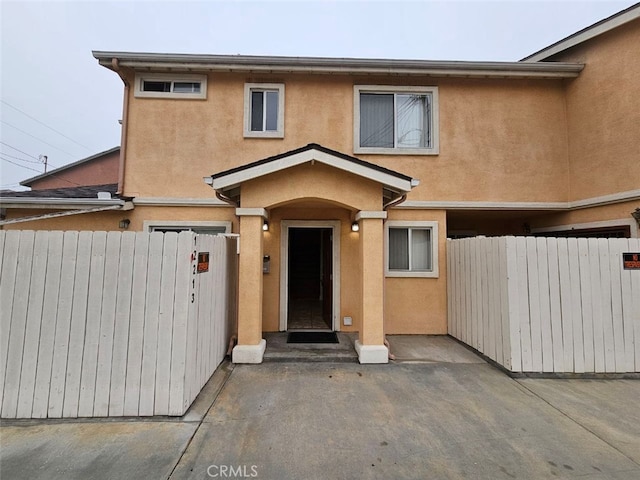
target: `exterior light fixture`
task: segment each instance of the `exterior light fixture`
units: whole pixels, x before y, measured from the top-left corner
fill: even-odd
[[[124,219],[119,221],[119,228],[127,230],[130,224],[131,223],[129,219]]]
[[[358,232],[359,230],[359,223],[356,221],[354,221],[351,226],[351,230],[354,232]]]
[[[640,208],[636,208],[634,212],[631,213],[631,215],[637,222],[639,226],[640,224]]]
[[[268,231],[269,229],[269,224],[267,220],[265,220],[263,224],[262,229],[264,231]]]

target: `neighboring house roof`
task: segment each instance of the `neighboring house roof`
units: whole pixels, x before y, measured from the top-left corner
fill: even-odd
[[[0,198],[4,199],[8,197],[18,198],[77,198],[79,199],[98,198],[98,193],[103,192],[108,192],[110,196],[114,196],[117,190],[117,184],[105,184],[101,185],[81,186],[66,188],[45,189],[28,191],[6,191],[2,192]]]
[[[380,183],[389,189],[403,194],[409,192],[413,187],[418,185],[419,181],[401,173],[382,167],[325,147],[312,143],[300,148],[260,160],[206,177],[205,181],[215,189],[225,191],[236,187],[243,182],[309,162],[316,161],[360,176]]]
[[[118,146],[91,156],[66,165],[50,171],[27,179],[19,183],[23,186],[31,187],[33,183],[48,177],[54,177],[63,172],[108,155],[116,152],[120,150],[120,146]]]
[[[151,71],[211,71],[268,73],[362,74],[414,75],[480,77],[553,78],[564,78],[577,77],[583,68],[582,64],[556,62],[549,63],[455,61],[343,58],[222,55],[176,54],[93,51],[93,56],[98,60],[100,65],[115,71],[121,67]]]
[[[530,63],[543,61],[554,55],[607,32],[627,23],[640,18],[640,2],[628,8],[598,22],[562,39],[557,42],[522,59],[521,62]]]

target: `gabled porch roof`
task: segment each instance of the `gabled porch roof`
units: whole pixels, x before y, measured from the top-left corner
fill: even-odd
[[[228,170],[204,178],[205,182],[217,191],[222,192],[227,192],[238,187],[241,183],[289,168],[309,162],[319,162],[379,183],[386,189],[402,196],[419,184],[419,180],[398,172],[376,165],[317,144],[312,143],[303,147]]]

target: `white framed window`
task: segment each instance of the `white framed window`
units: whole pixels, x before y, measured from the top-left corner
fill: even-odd
[[[387,154],[409,154],[426,155],[439,153],[438,102],[438,87],[380,86],[356,85],[354,89],[354,153]]]
[[[284,99],[285,89],[284,84],[254,83],[246,83],[244,91],[244,137],[280,138],[284,138]]]
[[[231,233],[232,227],[232,222],[226,221],[162,221],[148,220],[143,222],[143,230],[150,232],[173,232],[192,231],[199,234],[205,234],[214,235],[218,234]]]
[[[438,223],[433,221],[386,221],[385,226],[385,276],[390,277],[428,277],[435,278],[439,277],[438,260]]]
[[[136,74],[134,94],[136,97],[190,99],[206,99],[207,89],[207,75],[193,75],[189,74],[181,75],[170,74],[148,73],[148,74]]]

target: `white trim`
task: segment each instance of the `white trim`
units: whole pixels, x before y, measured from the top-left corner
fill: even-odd
[[[73,215],[106,211],[123,210],[122,206],[112,206],[98,207],[86,209],[74,210],[67,210],[63,212],[59,212],[43,214],[0,221],[0,226],[4,225],[35,221],[47,219]]]
[[[360,220],[361,219],[387,219],[387,215],[388,216],[386,211],[360,211],[355,215],[355,220],[356,222]]]
[[[362,364],[386,364],[389,360],[389,355],[388,348],[384,345],[363,345],[359,340],[355,340],[355,349],[358,355],[359,362]]]
[[[216,198],[189,198],[167,197],[136,197],[132,200],[135,205],[157,206],[169,206],[192,207],[227,207],[231,208],[231,205]]]
[[[263,72],[279,72],[290,73],[294,72],[328,74],[364,74],[438,76],[468,77],[563,78],[577,77],[582,69],[583,65],[560,62],[545,63],[468,61],[441,61],[398,59],[380,59],[266,56],[182,54],[94,51],[92,53],[102,66],[113,70],[113,58],[118,59],[119,66],[126,67],[148,69],[156,68],[188,71]]]
[[[262,217],[268,221],[269,217],[267,210],[263,208],[242,208],[238,207],[236,210],[236,216],[258,216]]]
[[[354,85],[353,95],[354,107],[354,152],[361,154],[407,155],[435,155],[439,154],[439,111],[438,86],[401,86],[379,85]],[[432,146],[429,148],[395,148],[360,147],[360,93],[405,93],[428,94],[431,96],[431,142]],[[394,122],[395,120],[395,107],[394,109]]]
[[[284,108],[285,86],[283,83],[245,83],[244,90],[244,123],[243,134],[245,138],[284,138]],[[278,106],[277,127],[277,131],[251,131],[251,92],[255,90],[258,91],[278,91]],[[263,110],[266,116],[266,103]]]
[[[568,211],[601,206],[618,203],[623,203],[629,201],[640,200],[640,189],[599,196],[567,202],[509,202],[455,201],[406,201],[399,205],[392,208],[431,209],[462,210],[547,210]]]
[[[640,189],[619,192],[602,196],[583,199],[569,202],[569,209],[578,209],[591,207],[636,200],[640,200]]]
[[[640,8],[629,7],[632,9],[624,13],[614,15],[611,19],[606,19],[576,33],[521,60],[522,62],[529,63],[538,62],[593,38],[634,20],[640,17]]]
[[[266,346],[266,340],[262,339],[258,345],[236,345],[232,351],[232,363],[257,364],[262,363]]]
[[[439,246],[438,221],[404,221],[392,220],[386,222],[384,226],[384,261],[385,277],[405,277],[428,278],[439,278]],[[389,227],[394,228],[402,228],[431,229],[432,265],[432,271],[398,271],[389,269]]]
[[[632,239],[633,238],[640,238],[638,223],[632,218],[628,219],[621,219],[581,223],[561,225],[546,227],[532,228],[531,233],[541,233],[563,231],[602,228],[624,226],[629,226]]]
[[[333,298],[332,331],[340,331],[340,289],[341,285],[340,276],[340,272],[341,222],[337,220],[281,220],[281,227],[280,258],[280,316],[279,327],[280,331],[287,331],[288,305],[288,260],[289,228],[332,228],[332,250],[333,248],[332,263],[333,284],[332,293]]]
[[[189,99],[206,100],[207,94],[207,75],[200,75],[176,73],[172,74],[162,73],[150,73],[136,73],[135,77],[134,96],[138,98],[160,98],[183,99]],[[144,81],[158,81],[163,82],[172,81],[172,86],[174,82],[200,82],[200,92],[194,93],[166,92],[151,92],[142,90],[142,85]]]
[[[408,192],[412,189],[411,180],[406,180],[373,168],[355,163],[313,148],[272,161],[267,162],[213,179],[212,186],[216,190],[232,187],[253,179],[312,161],[316,161],[377,182],[401,192]]]
[[[0,197],[0,205],[4,208],[26,208],[59,209],[68,209],[91,208],[101,206],[118,206],[125,208],[127,203],[132,204],[120,199],[77,198],[22,197]]]
[[[152,220],[143,220],[143,230],[150,232],[157,228],[183,228],[188,229],[205,227],[225,227],[225,234],[230,234],[232,230],[232,221],[188,221],[190,220],[178,221]]]

